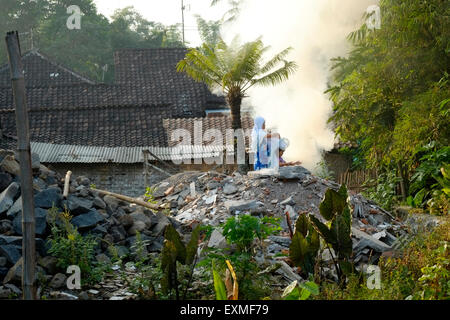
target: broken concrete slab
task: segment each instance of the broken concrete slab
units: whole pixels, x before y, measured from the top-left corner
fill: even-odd
[[[281,202],[280,201],[280,205],[287,206],[285,205],[289,205],[291,206],[295,205],[295,201],[294,201],[292,196],[289,197]]]
[[[223,187],[223,193],[227,195],[236,193],[238,191],[237,187],[234,184],[228,183]]]
[[[353,235],[357,238],[364,240],[365,241],[357,245],[358,246],[362,247],[363,245],[371,248],[379,252],[381,252],[388,251],[392,249],[391,246],[388,245],[368,234],[356,228],[352,227],[351,230]]]
[[[255,209],[258,207],[258,202],[255,200],[229,200],[225,202],[225,206],[230,213],[237,211],[244,211],[248,210]]]
[[[311,175],[311,172],[305,168],[301,166],[288,166],[284,167],[280,167],[276,175],[275,176],[279,179],[284,179],[288,180],[293,179],[297,179],[301,181],[305,180],[308,175]]]
[[[0,215],[4,213],[9,210],[14,203],[15,198],[18,194],[20,190],[20,185],[16,182],[12,182],[0,195]]]
[[[212,233],[210,239],[208,243],[208,247],[213,248],[221,249],[225,249],[227,247],[227,243],[226,239],[222,234],[221,230],[218,228],[219,229],[215,229]]]
[[[276,270],[276,273],[280,274],[286,279],[290,282],[292,282],[296,280],[300,282],[303,282],[303,280],[298,274],[294,272],[290,266],[284,261],[283,260],[279,260],[275,263],[281,264],[281,267]]]

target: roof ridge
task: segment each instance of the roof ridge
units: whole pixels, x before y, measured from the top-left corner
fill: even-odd
[[[37,49],[32,49],[22,54],[22,59],[26,57],[34,55],[35,56],[37,56],[46,61],[52,65],[63,70],[64,71],[69,73],[73,76],[87,83],[92,84],[92,85],[98,83],[96,82],[77,72],[76,72],[69,68],[63,65],[58,62],[54,61],[48,56],[44,54]],[[1,67],[0,65],[0,72],[2,72],[10,68],[8,62]]]

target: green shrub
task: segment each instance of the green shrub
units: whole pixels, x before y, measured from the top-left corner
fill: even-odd
[[[57,266],[65,271],[69,265],[75,265],[80,266],[82,282],[87,283],[93,283],[101,281],[103,274],[108,270],[108,266],[98,263],[95,258],[95,250],[99,242],[97,238],[91,235],[82,236],[70,222],[72,217],[68,211],[60,212],[54,207],[48,210],[49,222],[51,226],[51,235],[49,238],[50,246],[49,253],[57,259]]]
[[[448,248],[450,238],[449,227],[450,221],[447,217],[433,232],[417,235],[402,252],[397,253],[396,257],[381,257],[378,265],[381,270],[381,290],[371,290],[367,287],[366,276],[359,274],[354,274],[349,277],[346,287],[342,290],[334,283],[323,282],[321,286],[320,295],[315,299],[338,300],[385,300],[426,299],[450,299],[450,279],[449,268],[450,254]]]
[[[379,174],[377,180],[372,179],[366,182],[365,185],[371,185],[363,193],[363,195],[370,199],[374,201],[383,208],[389,211],[391,211],[395,205],[396,205],[400,202],[400,198],[397,194],[397,186],[401,179],[397,175],[395,170],[391,170]]]
[[[279,225],[279,219],[268,217],[259,218],[248,215],[243,215],[236,217],[232,217],[227,220],[223,226],[223,236],[227,239],[228,243],[236,245],[239,251],[249,251],[249,250],[255,239],[263,240],[264,238],[282,229]]]

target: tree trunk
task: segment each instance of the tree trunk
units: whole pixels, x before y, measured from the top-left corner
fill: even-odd
[[[400,182],[400,188],[403,202],[404,201],[406,201],[407,197],[408,190],[407,189],[407,182],[406,177],[402,163],[400,162],[401,161],[397,162],[398,173],[399,173],[401,179]]]
[[[242,130],[241,118],[241,114],[240,110],[243,96],[239,87],[234,87],[229,90],[226,99],[231,111],[231,115],[232,127],[236,134],[233,139],[234,149],[234,160],[238,165],[238,171],[242,174],[246,174],[248,170],[248,157],[244,153],[244,163],[238,163],[238,140],[245,142],[245,137]]]
[[[242,100],[242,93],[240,92],[240,88],[236,87],[235,88],[231,88],[228,93],[226,99],[231,111],[232,129],[236,130],[237,129],[241,129],[242,127],[241,120],[241,116],[240,112]]]

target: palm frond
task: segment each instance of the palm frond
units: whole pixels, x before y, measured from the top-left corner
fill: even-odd
[[[260,74],[265,74],[274,68],[279,63],[284,61],[286,56],[292,51],[292,48],[290,47],[285,49],[284,50],[277,54],[264,65],[260,70]]]
[[[294,74],[298,67],[296,63],[292,61],[284,61],[284,66],[271,73],[266,75],[262,77],[251,81],[249,86],[243,90],[244,92],[253,86],[257,84],[263,86],[267,86],[276,85],[288,79],[290,75]]]

